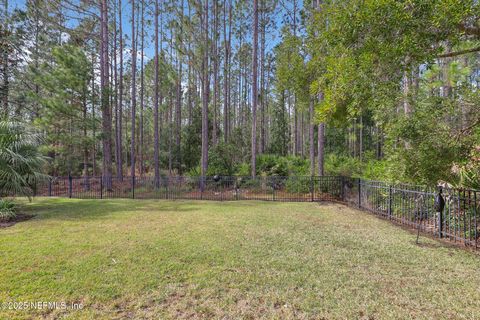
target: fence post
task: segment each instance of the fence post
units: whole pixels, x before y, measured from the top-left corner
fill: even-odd
[[[389,188],[389,192],[388,207],[388,215],[391,220],[392,214],[392,208],[393,196],[392,187],[390,184]]]
[[[310,186],[311,198],[311,202],[315,201],[314,200],[314,185],[313,176],[311,176],[310,181]]]
[[[68,178],[69,184],[69,198],[72,198],[72,178],[70,174],[69,174]]]
[[[103,175],[100,179],[100,199],[103,199]]]
[[[341,183],[340,181],[341,187],[341,198],[344,203],[346,201],[345,197],[346,199],[345,190],[345,177],[343,176],[341,176]]]
[[[439,233],[439,238],[442,238],[443,236],[443,212],[445,203],[442,194],[442,187],[439,187],[438,193],[435,200],[436,210],[437,211],[439,215],[438,219],[439,229],[438,227]]]
[[[235,181],[235,200],[239,200],[238,189],[239,189],[238,180],[237,178]]]
[[[167,177],[165,183],[165,199],[167,199],[168,201],[169,197],[169,191],[170,177]]]
[[[273,201],[276,201],[276,191],[275,193],[277,186],[277,182],[275,179],[274,182],[272,184],[272,188],[273,192],[272,195]]]
[[[442,238],[443,236],[443,210],[439,212],[439,216],[438,220],[439,226],[439,238]]]
[[[132,186],[132,199],[135,199],[135,175],[133,175],[132,178],[131,182]]]
[[[358,178],[358,207],[361,208],[361,178]]]
[[[52,195],[52,184],[51,179],[48,179],[48,196],[51,197]]]

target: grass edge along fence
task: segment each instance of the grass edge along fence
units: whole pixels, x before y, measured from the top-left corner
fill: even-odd
[[[295,202],[336,201],[370,212],[399,224],[419,229],[419,231],[460,243],[478,250],[480,243],[480,191],[476,190],[449,188],[441,188],[445,205],[441,213],[435,208],[435,198],[438,194],[438,189],[404,184],[389,184],[384,182],[338,176],[254,177],[191,177],[177,177],[161,177],[159,181],[151,177],[130,177],[105,179],[100,177],[55,177],[35,187],[35,196],[45,196],[93,199],[129,198],[142,199],[180,199],[230,201],[241,200],[290,201]]]

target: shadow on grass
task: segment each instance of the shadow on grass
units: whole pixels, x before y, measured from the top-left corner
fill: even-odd
[[[114,214],[129,214],[136,211],[140,211],[155,214],[169,212],[173,214],[176,212],[194,212],[199,210],[199,206],[193,206],[191,202],[155,200],[149,200],[117,199],[112,200],[108,199],[104,200],[94,199],[76,199],[54,198],[37,198],[32,201],[32,203],[20,205],[20,211],[25,214],[35,215],[35,220],[57,219],[60,220],[81,220],[106,219],[110,217]]]
[[[414,241],[411,243],[421,248],[428,249],[448,249],[452,253],[459,249],[463,249],[471,252],[475,254],[478,254],[474,247],[468,246],[463,245],[465,244],[459,243],[451,243],[444,240],[432,237],[426,236],[424,236],[428,239],[434,240],[434,242],[423,242],[420,240],[418,244]]]

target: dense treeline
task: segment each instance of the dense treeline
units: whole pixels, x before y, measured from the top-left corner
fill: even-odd
[[[27,0],[24,5],[15,7],[2,0],[0,101],[4,116],[34,127],[43,137],[40,150],[48,159],[45,172],[51,175],[102,175],[108,177],[177,175],[342,174],[418,183],[436,183],[441,180],[472,187],[480,187],[480,4],[473,0],[385,1],[325,0],[286,1],[266,0],[137,0],[60,1]]]

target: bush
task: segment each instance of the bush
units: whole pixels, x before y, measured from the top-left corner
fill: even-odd
[[[276,155],[262,154],[257,157],[257,175],[266,176],[300,176],[309,175],[309,164],[308,160],[302,159],[301,157],[289,156],[285,157]],[[248,165],[249,169],[250,167],[249,163]],[[242,166],[241,169],[245,169]]]
[[[192,167],[186,174],[187,177],[200,177],[200,174],[201,170],[200,166],[195,166],[197,167]]]
[[[480,189],[480,145],[477,145],[471,150],[469,159],[467,160],[465,164],[459,165],[453,164],[452,171],[457,177],[458,181],[457,185],[460,187],[475,189]]]
[[[325,171],[327,175],[338,176],[358,177],[362,175],[365,165],[360,159],[342,155],[332,154],[328,154],[325,159]]]
[[[274,155],[262,154],[257,157],[257,175],[274,176],[288,176],[288,160],[284,157]]]
[[[309,161],[301,157],[293,156],[288,156],[287,158],[286,156],[288,167],[288,172],[290,176],[306,176],[310,175]]]
[[[16,217],[15,206],[15,205],[12,201],[0,199],[0,221],[6,221]]]
[[[214,175],[223,176],[233,176],[235,169],[234,160],[236,151],[233,145],[229,144],[220,143],[214,146],[209,150],[208,163],[207,176],[216,176]]]
[[[287,191],[291,193],[308,193],[312,190],[310,190],[311,185],[311,181],[309,177],[295,177],[291,176],[286,182],[285,186]]]
[[[236,175],[241,177],[250,176],[251,174],[251,168],[250,163],[240,163],[237,167],[235,176]]]
[[[0,195],[24,195],[29,197],[33,196],[34,191],[33,188],[37,182],[47,178],[47,176],[41,173],[43,165],[46,163],[46,158],[39,153],[38,148],[42,140],[40,133],[37,132],[23,124],[14,121],[0,120],[0,193]]]
[[[230,176],[234,175],[235,171],[234,158],[235,148],[229,144],[220,143],[212,148],[210,148],[208,158],[208,166],[206,176]],[[201,171],[200,165],[191,168],[186,174],[187,176],[194,177],[200,177]]]

